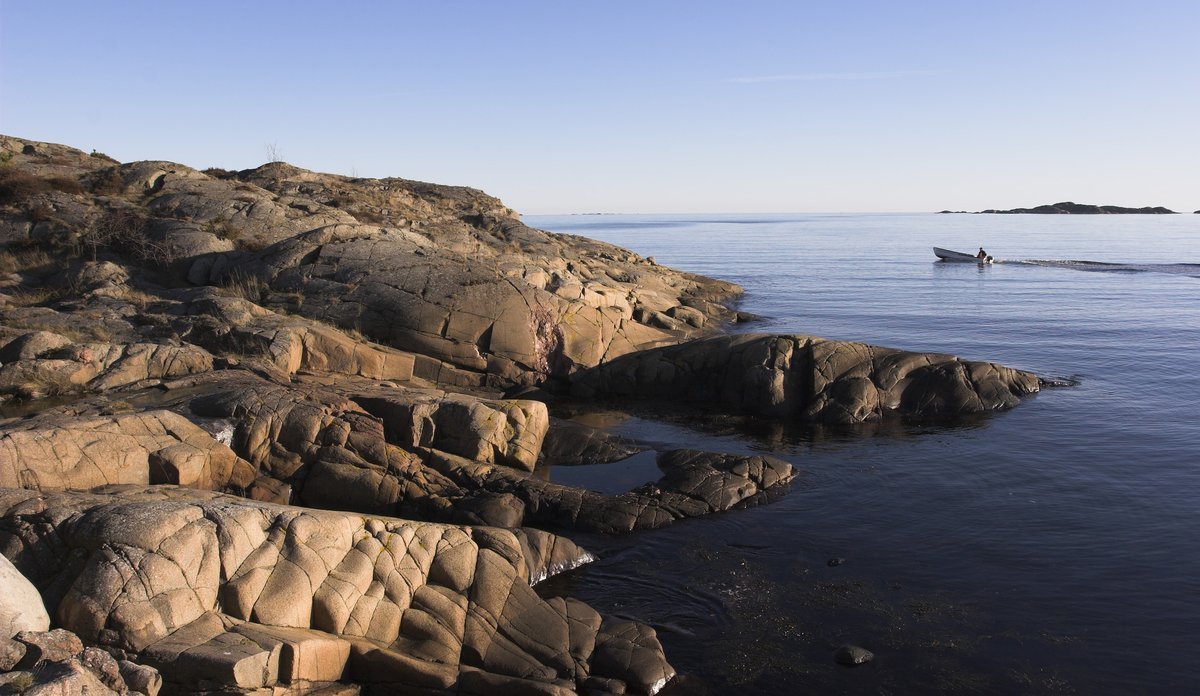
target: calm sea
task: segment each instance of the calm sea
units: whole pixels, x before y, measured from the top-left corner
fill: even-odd
[[[839,434],[758,426],[728,427],[670,414],[595,414],[590,420],[665,448],[683,446],[722,451],[771,453],[790,461],[803,473],[778,501],[630,537],[581,539],[602,558],[545,590],[569,592],[608,613],[654,624],[676,668],[694,676],[692,691],[715,693],[984,693],[1195,694],[1200,677],[1200,264],[1200,216],[831,215],[772,216],[542,216],[525,218],[532,226],[610,241],[674,267],[737,282],[747,290],[741,308],[768,318],[745,330],[810,334],[992,361],[1080,382],[1075,387],[1043,391],[1013,410],[952,427],[901,426]],[[616,491],[656,477],[650,455],[623,463],[555,469],[551,478]],[[1004,263],[988,267],[934,262],[934,245],[973,253],[981,245]],[[846,642],[874,651],[875,662],[852,670],[834,664],[833,651]]]

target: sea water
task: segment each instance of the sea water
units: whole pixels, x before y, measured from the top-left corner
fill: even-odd
[[[809,334],[1000,363],[1079,383],[1026,398],[1017,408],[951,426],[904,425],[836,432],[784,428],[751,421],[729,428],[682,414],[608,413],[607,428],[667,448],[684,446],[720,451],[772,454],[792,462],[801,473],[784,496],[765,504],[627,537],[581,537],[600,560],[550,584],[545,591],[571,593],[610,615],[640,619],[656,627],[673,665],[694,678],[689,689],[714,693],[1195,693],[1200,675],[1200,265],[1200,216],[829,215],[526,217],[531,226],[613,242],[676,268],[736,282],[746,289],[739,308],[766,318],[736,330]],[[657,478],[650,454],[597,474],[596,467],[556,468],[552,479],[603,489]],[[981,246],[1003,263],[987,266],[935,262],[933,245],[973,253]],[[832,652],[847,642],[873,651],[876,660],[854,670],[836,665]]]

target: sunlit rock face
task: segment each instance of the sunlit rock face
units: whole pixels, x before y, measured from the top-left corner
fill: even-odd
[[[326,683],[344,679],[402,689],[496,688],[523,693],[573,693],[591,680],[609,680],[634,693],[650,693],[673,675],[653,630],[639,623],[606,620],[586,605],[570,599],[541,600],[530,586],[530,579],[588,560],[585,552],[565,539],[533,530],[460,527],[275,505],[169,486],[148,488],[126,486],[90,493],[40,493],[14,490],[0,491],[0,524],[4,530],[2,551],[38,585],[58,623],[90,644],[120,650],[161,671],[167,680],[189,690],[210,682],[235,691]]]

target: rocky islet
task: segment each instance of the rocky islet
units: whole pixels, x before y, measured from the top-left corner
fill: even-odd
[[[0,550],[15,569],[1,576],[6,593],[36,591],[50,624],[2,610],[15,638],[0,649],[18,683],[90,692],[351,693],[363,688],[421,693],[655,693],[676,676],[652,627],[607,617],[571,598],[541,599],[530,585],[592,558],[566,536],[573,531],[626,533],[732,509],[785,486],[796,472],[780,459],[682,450],[659,453],[660,478],[623,494],[607,495],[549,482],[537,474],[538,461],[564,465],[618,460],[641,447],[553,416],[545,401],[504,395],[677,402],[758,417],[836,424],[949,417],[1009,408],[1041,386],[1036,375],[997,365],[811,337],[722,333],[739,319],[736,285],[673,270],[612,245],[528,228],[504,204],[476,190],[395,179],[362,179],[310,172],[278,162],[242,172],[200,171],[169,162],[122,163],[60,145],[0,136],[0,399]],[[31,653],[33,645],[73,640],[69,649]]]

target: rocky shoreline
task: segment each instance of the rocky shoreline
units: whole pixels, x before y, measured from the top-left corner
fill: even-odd
[[[246,171],[198,170],[168,162],[119,162],[64,146],[0,136],[0,552],[13,569],[0,566],[0,690],[57,693],[423,693],[654,694],[677,676],[652,627],[607,617],[571,598],[541,599],[531,585],[592,560],[571,532],[629,533],[736,508],[784,491],[796,472],[780,459],[685,450],[658,453],[661,478],[616,496],[550,483],[538,466],[616,461],[639,447],[554,416],[554,399],[654,400],[770,419],[835,424],[946,418],[1011,408],[1042,385],[1035,375],[994,364],[804,336],[723,333],[739,319],[736,285],[674,270],[609,244],[531,229],[499,201],[475,190],[396,179],[362,179],[310,172],[279,162]],[[39,596],[44,612],[29,611],[30,596]]]

